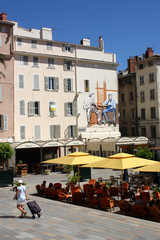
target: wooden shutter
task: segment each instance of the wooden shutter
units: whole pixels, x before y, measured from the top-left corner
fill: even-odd
[[[60,125],[54,125],[54,137],[56,138],[60,138]]]
[[[63,44],[62,49],[62,51],[65,52],[65,46]]]
[[[4,115],[4,130],[8,130],[8,115]]]
[[[71,91],[74,91],[74,83],[72,78],[71,81]]]
[[[70,50],[72,54],[74,52],[74,48],[73,45],[70,49],[72,50]]]
[[[19,103],[19,111],[20,115],[25,115],[25,101],[24,100],[20,100]]]
[[[34,126],[35,136],[35,140],[41,140],[41,126],[40,125],[36,125]]]
[[[54,137],[54,125],[50,125],[50,139],[53,139]]]
[[[33,89],[39,90],[40,89],[39,82],[39,75],[33,75]]]
[[[2,86],[0,84],[0,101],[2,101]]]
[[[77,102],[73,102],[72,105],[72,111],[74,116],[78,115],[77,114]]]
[[[64,91],[67,92],[68,90],[67,78],[65,78],[64,81]]]
[[[19,88],[24,89],[24,75],[19,75]]]
[[[20,140],[24,140],[25,138],[25,126],[20,126]]]
[[[45,85],[45,90],[49,90],[49,78],[48,77],[44,77]]]
[[[68,62],[64,61],[64,70],[67,70],[67,63]]]
[[[69,113],[68,102],[64,103],[65,116],[67,116]]]
[[[29,115],[35,115],[35,102],[29,102]]]
[[[75,125],[73,125],[73,138],[76,138],[77,136],[77,126]]]
[[[57,78],[54,78],[54,82],[55,88],[53,89],[58,90],[59,90],[59,78],[55,77]]]
[[[69,125],[68,128],[68,138],[71,138],[71,127],[73,126]]]

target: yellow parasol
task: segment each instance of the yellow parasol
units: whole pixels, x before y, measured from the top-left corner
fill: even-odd
[[[79,169],[80,165],[91,163],[102,160],[107,159],[105,158],[99,157],[97,156],[89,155],[89,153],[79,152],[75,152],[70,154],[69,154],[66,156],[62,157],[49,160],[41,162],[42,163],[47,164],[45,163],[51,164],[55,164],[72,165],[77,165],[78,167],[78,177],[79,175]]]
[[[136,157],[133,155],[125,153],[120,153],[113,155],[108,158],[107,159],[95,162],[82,166],[83,167],[87,167],[104,168],[109,168],[122,170],[121,171],[122,187],[123,185],[123,171],[124,169],[128,169],[142,166],[149,165],[155,163],[155,161],[150,160]],[[122,188],[122,195],[123,193],[123,186]]]
[[[150,165],[135,169],[136,170],[131,170],[134,171],[149,172],[160,172],[160,162],[155,162],[157,163],[151,164]]]

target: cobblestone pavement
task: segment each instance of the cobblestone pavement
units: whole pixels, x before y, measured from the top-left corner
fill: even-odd
[[[22,178],[27,184],[27,191],[30,199],[37,201],[42,210],[42,214],[41,218],[32,219],[32,215],[26,205],[27,214],[26,217],[22,219],[16,217],[20,213],[16,208],[16,202],[12,200],[15,192],[10,191],[11,187],[0,188],[0,239],[3,240],[7,239],[11,240],[18,239],[30,239],[39,240],[50,239],[54,240],[68,239],[79,240],[86,239],[84,240],[125,239],[137,239],[139,240],[160,239],[160,224],[155,222],[124,216],[113,213],[78,206],[67,203],[42,198],[30,195],[35,192],[35,185],[46,179],[48,185],[51,182],[62,182],[65,186],[66,180],[65,174],[53,173],[48,176],[42,175],[29,175]],[[105,177],[106,179],[110,175],[119,175],[121,172],[109,170],[95,169],[97,170],[92,170],[92,178]]]

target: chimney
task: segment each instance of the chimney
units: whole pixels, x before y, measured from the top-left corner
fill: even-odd
[[[147,48],[147,50],[145,54],[145,58],[147,58],[153,56],[153,52],[152,48]]]
[[[82,45],[86,46],[90,46],[90,39],[89,38],[85,39],[83,38],[80,43]]]
[[[137,56],[135,57],[130,57],[128,60],[128,72],[129,74],[135,72],[136,70],[136,65],[135,65],[137,61]]]
[[[104,42],[101,36],[99,38],[99,48],[105,49],[104,48]]]
[[[0,14],[0,20],[4,21],[7,20],[7,14],[3,12]]]

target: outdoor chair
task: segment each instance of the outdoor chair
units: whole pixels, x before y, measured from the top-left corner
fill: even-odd
[[[46,197],[50,199],[56,199],[56,195],[57,195],[55,190],[52,188],[46,188],[44,191],[45,198]]]
[[[41,187],[38,183],[38,185],[36,185],[36,189],[39,196],[43,195],[42,194]]]
[[[135,204],[131,206],[131,215],[135,217],[138,217],[145,218],[147,214],[147,207],[143,205],[142,205]]]
[[[67,201],[71,200],[72,196],[69,194],[64,193],[62,189],[58,188],[56,191],[57,196],[60,201],[66,200]]]
[[[149,213],[152,219],[158,222],[160,222],[160,215],[158,211],[155,209],[157,208],[155,208],[151,206],[152,207],[148,207]]]
[[[115,197],[115,196],[119,197],[119,194],[118,187],[111,187],[110,186],[109,191],[111,197]]]
[[[114,200],[110,199],[112,198],[106,197],[101,197],[99,201],[100,201],[100,209],[101,209],[105,210],[110,209],[110,213],[113,208],[114,210]]]
[[[74,192],[80,192],[81,191],[81,187],[75,186],[73,187],[71,187],[71,193],[73,196]]]
[[[55,189],[60,188],[62,188],[62,184],[60,183],[54,183],[54,187]]]
[[[146,190],[148,190],[149,192],[150,188],[150,187],[146,185],[142,185],[140,189],[141,191]]]
[[[89,185],[91,185],[95,186],[96,180],[97,179],[90,179],[89,181]]]
[[[120,209],[120,213],[122,214],[129,215],[131,210],[131,204],[127,201],[123,200],[125,201],[121,201],[121,200],[117,202],[117,206],[118,205]]]
[[[83,194],[80,192],[74,192],[72,196],[72,199],[73,203],[77,204],[78,203],[82,203],[83,201]]]

